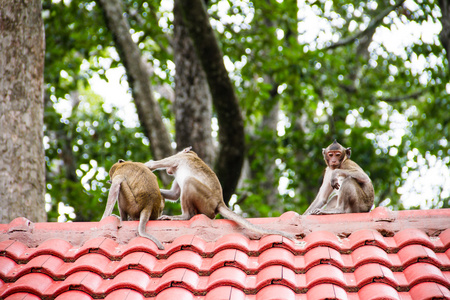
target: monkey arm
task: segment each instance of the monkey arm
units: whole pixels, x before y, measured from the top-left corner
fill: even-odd
[[[352,171],[341,169],[337,169],[333,171],[333,172],[331,180],[332,182],[337,180],[337,177],[341,176],[347,178],[345,177],[350,177],[354,178],[357,182],[363,184],[370,183],[371,181],[369,177],[364,171],[360,170],[352,170]]]
[[[169,168],[174,167],[177,165],[177,159],[176,161],[173,157],[169,157],[167,158],[166,158],[156,161],[151,160],[144,164],[146,166],[152,171],[160,169],[165,169]]]
[[[181,192],[181,188],[176,179],[173,182],[170,190],[162,189],[160,189],[161,194],[163,197],[164,198],[170,200],[178,200],[180,196]]]
[[[315,199],[308,208],[303,214],[304,215],[308,215],[312,214],[315,210],[322,208],[327,202],[330,195],[333,191],[333,189],[330,183],[331,177],[331,171],[327,169],[324,176],[323,182]]]

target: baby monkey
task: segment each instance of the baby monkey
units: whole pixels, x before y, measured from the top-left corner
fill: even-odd
[[[223,200],[222,188],[216,175],[198,156],[195,152],[191,151],[191,146],[174,155],[158,161],[150,161],[144,164],[151,170],[165,169],[168,174],[175,177],[170,190],[161,189],[161,193],[164,198],[168,200],[176,200],[180,199],[182,214],[177,216],[171,216],[163,215],[158,219],[169,220],[188,220],[197,214],[203,214],[212,219],[219,213],[224,217],[231,220],[248,229],[263,235],[268,235],[272,234],[284,236],[296,242],[295,238],[293,235],[278,231],[265,229],[251,223],[241,216],[235,213],[227,207]]]
[[[374,201],[374,189],[371,181],[368,175],[354,162],[350,160],[351,148],[344,148],[336,140],[322,151],[327,166],[324,175],[323,182],[315,199],[304,213],[304,215],[317,214],[334,214],[349,213],[368,212],[372,206]]]
[[[129,216],[131,220],[139,220],[138,232],[140,236],[147,238],[153,241],[159,249],[163,250],[164,248],[160,241],[145,231],[146,225],[148,220],[156,220],[161,214],[165,204],[160,192],[156,176],[142,163],[127,161],[121,159],[111,167],[109,173],[112,183],[110,188],[106,207],[102,219],[111,215],[116,202],[118,201],[120,216],[121,221],[127,221]]]

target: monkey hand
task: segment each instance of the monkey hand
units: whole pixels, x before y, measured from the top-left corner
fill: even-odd
[[[340,187],[339,180],[338,182],[338,177],[333,177],[330,182],[331,185],[334,189],[338,190]]]
[[[312,215],[319,215],[323,214],[323,213],[322,209],[316,209],[312,211],[311,214]]]
[[[151,171],[155,171],[153,170],[155,169],[153,165],[154,161],[152,160],[149,161],[144,164],[147,168],[148,167]]]
[[[165,215],[161,215],[157,220],[173,220],[172,216]]]

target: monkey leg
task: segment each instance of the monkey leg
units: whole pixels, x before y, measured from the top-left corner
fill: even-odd
[[[114,208],[116,202],[118,201],[121,187],[121,183],[125,180],[122,176],[117,176],[112,180],[112,184],[110,188],[106,205],[104,213],[102,217],[103,220],[106,217],[111,215]]]
[[[339,189],[337,200],[333,205],[329,205],[324,209],[317,210],[315,213],[318,214],[335,214],[350,213],[361,212],[359,206],[361,201],[362,201],[361,197],[363,193],[362,189],[358,183],[353,177],[348,177],[344,180],[343,180]]]
[[[158,249],[163,250],[165,249],[161,242],[153,236],[147,233],[146,230],[146,225],[151,213],[151,209],[149,208],[145,208],[147,209],[142,210],[140,214],[139,226],[138,227],[138,232],[141,237],[144,237],[149,239],[155,243],[158,248]]]
[[[214,219],[216,213],[216,209],[218,205],[218,201],[212,197],[213,193],[211,191],[207,186],[197,179],[193,177],[188,177],[185,181],[182,188],[180,200],[181,204],[182,214],[177,216],[171,216],[163,215],[158,219],[165,220],[189,220],[194,216],[198,214],[203,214],[212,219]]]

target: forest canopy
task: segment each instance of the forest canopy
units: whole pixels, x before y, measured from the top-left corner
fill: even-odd
[[[433,208],[449,207],[450,202],[450,118],[449,43],[450,39],[449,8],[446,1],[407,0],[357,1],[344,0],[296,1],[220,1],[64,0],[42,0],[46,44],[44,78],[45,88],[44,135],[47,185],[46,204],[49,221],[63,220],[92,221],[101,218],[109,187],[107,170],[119,159],[143,162],[168,156],[189,145],[216,171],[223,186],[226,204],[247,217],[277,216],[286,211],[304,212],[317,193],[325,165],[321,151],[336,138],[343,146],[352,148],[352,157],[372,179],[375,190],[375,206],[386,206],[392,209]],[[167,203],[166,214],[179,213],[179,205]],[[170,186],[170,180],[162,173],[157,173],[161,186]]]

